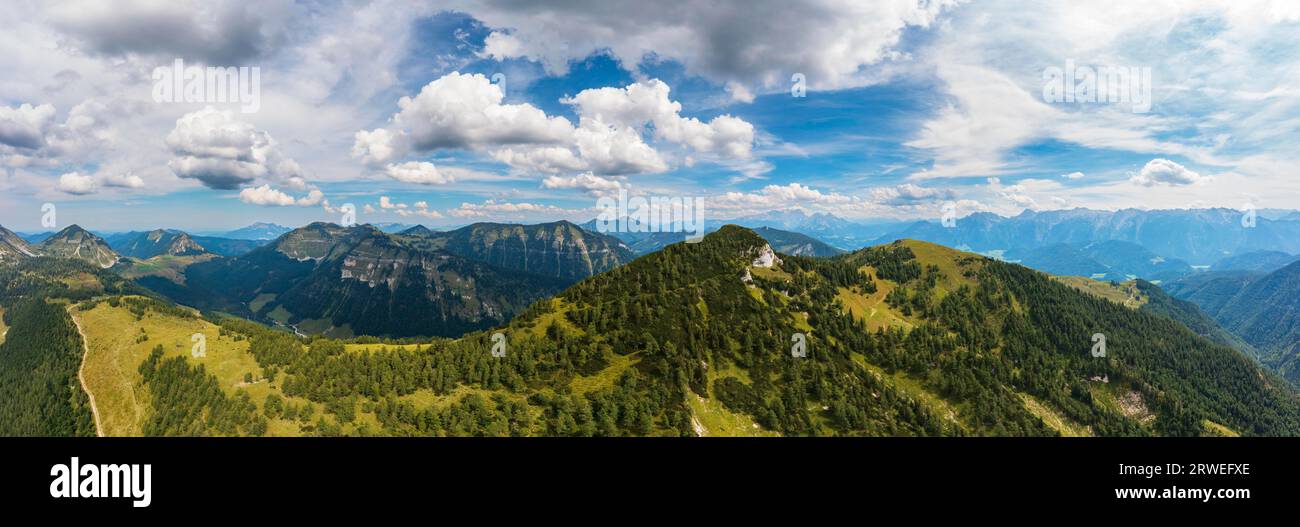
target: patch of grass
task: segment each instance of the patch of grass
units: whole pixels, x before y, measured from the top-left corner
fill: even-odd
[[[1220,437],[1239,437],[1238,433],[1227,427],[1211,420],[1205,419],[1202,423],[1207,436]]]
[[[384,350],[405,350],[409,351],[419,349],[430,345],[426,343],[410,344],[391,344],[375,343],[359,344],[349,343],[344,345],[345,351],[359,353],[368,352],[376,352]]]
[[[692,411],[693,425],[697,423],[702,430],[704,436],[719,437],[762,437],[779,436],[779,433],[764,429],[756,424],[749,416],[726,409],[723,404],[715,399],[702,397],[692,392],[687,392],[687,401]]]
[[[628,369],[639,362],[639,352],[622,356],[610,353],[608,358],[610,365],[593,376],[577,376],[572,379],[570,386],[575,394],[582,395],[606,388],[613,387],[618,378]]]
[[[1025,408],[1032,414],[1042,420],[1045,424],[1065,437],[1089,437],[1093,435],[1090,430],[1077,424],[1036,399],[1029,394],[1017,392],[1024,403]]]
[[[198,318],[182,318],[149,311],[139,320],[124,306],[114,307],[105,302],[87,311],[71,310],[85,333],[89,349],[85,360],[84,375],[87,388],[94,394],[104,434],[108,436],[140,436],[150,408],[149,392],[142,384],[138,368],[155,346],[162,345],[166,357],[181,356],[194,363],[203,364],[207,372],[215,375],[221,388],[231,397],[245,390],[260,409],[268,395],[275,393],[283,397],[275,383],[265,382],[261,368],[247,351],[249,342],[221,335],[217,326]],[[268,435],[301,435],[297,423],[274,419],[269,422]],[[203,334],[206,347],[203,357],[193,357],[194,334]],[[251,384],[244,384],[244,376],[250,372],[257,381]],[[304,399],[285,398],[300,405],[307,403]]]
[[[277,305],[276,308],[267,314],[268,317],[282,324],[288,324],[288,321],[293,317],[292,313],[285,309],[283,306]]]
[[[0,344],[4,343],[8,328],[4,321],[4,316],[5,312],[3,308],[4,307],[0,307]]]
[[[750,270],[753,277],[765,279],[771,281],[787,282],[792,280],[793,276],[778,267],[758,267],[750,266]]]
[[[419,410],[430,408],[444,409],[460,401],[469,395],[476,394],[487,400],[491,400],[494,395],[504,395],[507,399],[522,402],[527,398],[522,394],[505,391],[497,391],[460,384],[446,394],[439,395],[426,388],[419,389],[407,395],[399,396],[399,400],[411,402]]]
[[[304,333],[311,335],[317,335],[326,333],[334,328],[331,320],[327,319],[305,319],[296,324],[297,328]]]
[[[146,276],[158,276],[178,284],[185,285],[184,270],[192,264],[203,262],[217,258],[215,254],[202,254],[180,256],[174,255],[161,255],[145,260],[132,260],[130,265],[124,267],[121,273],[124,277],[134,279]]]
[[[922,382],[902,372],[888,373],[882,368],[867,361],[864,356],[858,353],[852,353],[851,356],[854,362],[862,366],[875,376],[902,393],[919,401],[934,413],[947,421],[954,426],[965,428],[958,419],[959,413],[955,407],[945,399],[926,388]]]
[[[551,309],[534,320],[532,325],[524,329],[527,335],[544,339],[546,330],[554,323],[558,323],[560,327],[568,332],[579,335],[586,334],[569,320],[567,315],[572,306],[560,298],[550,298]]]
[[[976,269],[984,259],[978,255],[971,253],[967,253],[932,243],[908,239],[898,242],[912,250],[919,264],[925,267],[932,265],[937,266],[942,276],[936,285],[934,300],[939,301],[949,292],[953,291],[964,285],[974,287],[978,284],[975,279],[965,276],[964,271],[970,267],[965,267],[960,263],[964,260],[972,262]]]
[[[778,432],[762,428],[749,415],[731,411],[713,396],[713,386],[716,380],[729,377],[733,377],[747,384],[753,382],[746,371],[729,364],[725,367],[711,368],[707,375],[709,380],[708,387],[709,393],[703,396],[687,390],[686,397],[692,412],[692,426],[705,437],[764,437],[781,436]]]
[[[103,286],[97,277],[92,274],[83,272],[79,272],[60,278],[59,281],[66,285],[74,292],[103,292]]]
[[[1078,290],[1110,301],[1132,309],[1137,309],[1146,304],[1149,300],[1136,286],[1136,281],[1130,281],[1118,284],[1090,279],[1085,277],[1067,276],[1052,276],[1052,279]]]
[[[914,324],[895,311],[884,300],[885,296],[896,287],[893,283],[883,280],[877,280],[877,293],[870,295],[863,295],[842,287],[838,288],[836,298],[853,317],[868,322],[868,331],[874,331],[881,327],[900,326],[910,329]]]
[[[277,298],[277,294],[264,293],[259,295],[249,302],[248,305],[249,309],[254,313],[260,312],[269,302],[273,301]]]

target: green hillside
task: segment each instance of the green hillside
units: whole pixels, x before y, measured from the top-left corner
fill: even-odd
[[[48,296],[69,298],[87,334],[86,380],[107,433],[131,435],[737,436],[792,435],[918,436],[923,435],[1294,435],[1300,432],[1300,397],[1287,385],[1232,348],[1199,336],[1176,320],[1143,309],[1159,298],[1137,284],[1067,283],[1036,271],[927,243],[906,240],[825,259],[779,255],[754,231],[728,225],[696,244],[676,244],[581,282],[528,308],[504,326],[450,339],[306,338],[229,316],[195,313],[125,291],[109,274],[82,263],[44,282]],[[204,358],[189,353],[192,333],[206,334],[209,348]],[[1106,335],[1106,356],[1091,355],[1093,333]],[[71,415],[84,408],[75,395],[56,401]],[[85,433],[84,418],[69,421],[62,434]],[[276,300],[258,298],[262,310]]]

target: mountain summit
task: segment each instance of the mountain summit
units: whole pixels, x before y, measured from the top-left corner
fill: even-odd
[[[77,225],[71,225],[43,241],[37,248],[42,255],[79,259],[96,265],[102,268],[109,268],[116,264],[120,257],[108,244],[105,240],[83,229]]]
[[[653,413],[634,433],[698,435],[1130,435],[1289,434],[1300,432],[1300,399],[1294,390],[1234,349],[1203,338],[1172,319],[1086,293],[1033,270],[924,242],[904,240],[827,259],[765,254],[768,243],[751,230],[729,224],[696,244],[676,244],[580,283],[513,321],[506,332],[515,335],[547,335],[552,347],[610,351],[590,364],[632,364],[614,385],[615,394],[645,394],[630,403]],[[1099,356],[1094,350],[1096,333],[1110,344]]]
[[[122,255],[142,259],[147,259],[162,255],[183,256],[203,254],[209,252],[188,234],[180,231],[159,229],[130,236],[116,243],[118,252]]]
[[[258,222],[242,228],[224,233],[222,236],[226,238],[248,240],[272,240],[294,229],[272,223],[264,222]]]

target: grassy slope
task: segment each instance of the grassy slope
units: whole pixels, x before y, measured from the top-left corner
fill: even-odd
[[[1087,437],[1093,435],[1092,431],[1059,414],[1059,413],[1030,395],[1023,393],[1018,393],[1028,410],[1064,437]]]
[[[204,365],[208,372],[215,375],[224,391],[231,396],[244,389],[260,409],[269,393],[283,395],[275,385],[264,380],[261,369],[247,352],[249,341],[220,336],[219,327],[200,319],[185,319],[149,311],[139,320],[125,307],[113,307],[106,303],[101,303],[89,311],[72,310],[85,332],[89,345],[84,372],[87,387],[94,394],[106,436],[139,436],[149,411],[149,391],[142,386],[138,368],[155,346],[162,344],[166,356],[179,356]],[[269,424],[268,435],[301,435],[297,423],[274,418]],[[206,356],[197,358],[192,356],[192,335],[198,333],[206,336]],[[253,373],[254,384],[244,384],[245,373]],[[149,337],[142,342],[135,342],[142,335]],[[305,400],[287,399],[303,405]]]
[[[885,302],[885,298],[898,284],[879,278],[874,268],[864,265],[858,269],[876,278],[877,290],[874,294],[863,294],[841,287],[835,297],[845,311],[856,318],[867,322],[869,331],[895,326],[911,330],[920,319],[903,315]],[[964,276],[958,262],[959,258],[976,256],[926,242],[902,239],[899,243],[911,249],[922,266],[935,265],[944,275],[935,288],[935,294],[938,299],[962,285],[974,285],[974,281]],[[868,370],[876,377],[901,392],[921,402],[936,414],[962,427],[959,418],[959,410],[943,398],[924,387],[922,382],[901,372],[890,374],[877,365],[867,362],[863,356],[854,353],[853,360]],[[790,280],[790,275],[780,270],[751,267],[750,271],[754,276],[772,280]],[[703,404],[710,400],[689,401],[698,415]],[[739,415],[745,419],[752,423],[748,416]]]
[[[5,312],[3,308],[4,307],[0,307],[0,344],[3,344],[8,331],[8,327],[6,325],[4,321],[4,316]]]
[[[138,435],[143,416],[139,411],[146,403],[140,400],[137,368],[155,344],[162,343],[168,355],[190,355],[189,335],[199,331],[208,334],[208,356],[202,360],[230,394],[245,388],[260,407],[267,394],[279,391],[266,382],[241,387],[246,371],[260,377],[260,370],[247,351],[247,343],[218,338],[216,327],[203,321],[179,319],[150,312],[139,322],[128,310],[102,304],[86,314],[78,313],[91,341],[92,351],[88,370],[104,378],[89,381],[104,413],[117,414],[118,426],[106,424],[110,435]],[[721,436],[775,435],[757,427],[749,416],[728,411],[710,393],[704,397],[691,394],[687,401],[702,435]],[[883,299],[896,285],[877,277],[878,293],[865,296],[842,288],[836,298],[857,318],[867,318],[870,328],[894,325],[910,328],[917,320],[894,311]],[[959,261],[972,255],[928,243],[907,240],[900,242],[910,248],[923,266],[936,265],[944,275],[935,289],[938,298],[963,285],[975,285],[972,279],[965,277]],[[923,382],[901,373],[889,374],[855,355],[854,360],[902,392],[918,399],[936,413],[960,424],[961,409],[926,388]],[[1145,299],[1131,288],[1131,284],[1117,285],[1080,278],[1060,278],[1067,285],[1136,309]],[[613,357],[608,367],[592,375],[574,377],[570,386],[574,393],[587,393],[611,386],[623,371],[636,365],[640,360],[634,355]],[[552,309],[526,325],[511,324],[510,333],[524,337],[541,337],[550,323],[558,323],[568,331],[583,332],[566,319],[567,308],[560,299],[553,299]],[[1061,416],[1058,412],[1030,396],[1017,393],[1027,410],[1064,435],[1091,435],[1091,431]],[[444,407],[471,394],[490,396],[492,391],[462,386],[449,394],[438,396],[425,389],[404,397],[420,408],[431,406]],[[1122,386],[1093,384],[1099,403],[1119,406],[1120,396],[1131,392]],[[423,344],[349,344],[345,347],[352,352],[376,351],[382,348],[416,348]],[[300,432],[296,423],[272,419],[269,435],[296,435]],[[721,367],[708,373],[711,381],[726,376],[745,377],[746,371]],[[789,278],[782,270],[751,268],[754,276],[769,279]],[[1206,431],[1222,435],[1236,434],[1231,430],[1207,420]],[[359,411],[357,421],[374,425],[374,417]],[[150,337],[148,342],[134,343],[141,327]],[[113,376],[126,376],[131,382],[109,382]],[[870,266],[861,270],[875,274]]]
[[[145,260],[133,260],[129,266],[125,266],[121,272],[122,276],[126,278],[134,279],[146,276],[157,276],[181,285],[185,285],[185,277],[184,272],[187,267],[193,264],[208,261],[218,257],[213,254],[207,254],[178,256],[169,254],[156,256]]]
[[[1052,276],[1053,279],[1075,289],[1126,307],[1130,309],[1140,309],[1151,301],[1149,296],[1140,289],[1135,281],[1115,283],[1082,277],[1064,276]],[[1153,417],[1143,411],[1144,400],[1139,405],[1133,402],[1142,400],[1140,394],[1128,386],[1103,383],[1092,383],[1093,393],[1103,403],[1124,414],[1144,421]],[[921,265],[935,264],[948,277],[961,277],[960,270],[953,265],[962,254],[956,250],[933,244],[911,240],[904,240],[900,242],[912,249]],[[1092,431],[1059,414],[1056,410],[1027,394],[1018,393],[1028,410],[1064,436],[1092,436]],[[1237,432],[1226,426],[1207,419],[1204,423],[1206,434],[1216,436],[1237,436]],[[949,288],[957,284],[947,283]],[[889,307],[881,301],[882,307]]]
[[[147,311],[140,320],[125,306],[113,307],[104,301],[88,311],[72,310],[85,330],[90,349],[85,370],[87,386],[95,395],[106,436],[139,436],[149,411],[148,390],[142,386],[138,368],[156,345],[162,344],[166,356],[181,356],[204,365],[209,373],[214,374],[229,396],[245,390],[260,408],[271,393],[284,397],[276,383],[265,382],[261,369],[248,351],[248,341],[221,336],[218,327],[202,319],[188,319]],[[636,356],[613,356],[608,367],[590,376],[575,376],[570,385],[573,393],[582,394],[611,387],[623,372],[635,366],[639,360]],[[490,397],[496,392],[474,387],[462,386],[445,395],[436,395],[425,389],[401,398],[415,404],[418,409],[433,407],[444,408],[472,394]],[[730,415],[716,403],[711,403],[718,408],[702,419],[717,427],[720,419],[730,420],[739,432],[753,423],[745,416]],[[267,436],[295,436],[303,434],[298,422],[271,418]],[[428,344],[345,344],[347,351],[360,353],[388,349],[418,349]],[[574,331],[579,330],[561,316],[548,316],[521,330],[526,334],[540,336],[553,320]],[[361,423],[373,430],[380,428],[374,416],[358,409],[356,423],[343,426],[346,432],[355,432]],[[193,358],[190,336],[199,332],[206,336],[206,356]],[[286,401],[301,406],[307,403],[306,399],[285,397]],[[260,380],[250,385],[243,382],[246,372]],[[511,398],[522,400],[522,395],[500,392]],[[748,436],[766,433],[751,428]],[[322,415],[322,408],[317,404],[316,418]],[[135,342],[142,335],[149,337],[144,342]]]
[[[979,265],[980,257],[928,242],[906,239],[895,242],[910,249],[923,268],[933,266],[938,268],[942,276],[934,289],[936,301],[962,286],[976,287],[976,281],[966,276],[966,268],[959,263],[968,258],[971,265]],[[898,326],[908,329],[919,323],[919,318],[903,316],[883,300],[898,284],[880,278],[870,266],[863,266],[860,270],[876,277],[878,292],[871,295],[862,295],[840,287],[837,297],[848,312],[860,320],[865,318],[871,331],[881,327]],[[855,354],[854,360],[899,390],[920,401],[931,410],[960,426],[960,408],[927,388],[922,381],[901,372],[887,373],[880,367]],[[1029,395],[1017,393],[1027,410],[1064,437],[1092,436],[1092,432]],[[1117,287],[1105,282],[1100,282],[1084,278],[1062,277],[1061,281],[1078,289],[1123,304],[1130,295],[1140,296],[1132,285]]]
[[[1149,299],[1136,286],[1135,281],[1129,281],[1119,284],[1082,277],[1068,276],[1053,276],[1052,278],[1075,289],[1133,309],[1139,308],[1147,303]]]
[[[929,390],[918,380],[902,372],[888,373],[883,369],[866,361],[864,357],[857,353],[853,354],[853,360],[867,369],[877,378],[910,397],[921,402],[936,414],[953,423],[960,428],[965,427],[958,419],[958,410],[954,405],[942,397]]]
[[[367,344],[345,344],[346,351],[355,353],[372,352],[377,352],[383,350],[414,350],[428,345],[426,344],[395,344],[369,343]]]

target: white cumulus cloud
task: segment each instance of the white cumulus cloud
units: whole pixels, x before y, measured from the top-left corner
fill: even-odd
[[[433,163],[412,161],[399,164],[391,164],[387,165],[385,172],[389,177],[397,181],[425,185],[443,185],[454,181],[454,177],[449,174],[443,174]]]
[[[621,175],[663,172],[671,168],[671,161],[646,138],[721,161],[750,158],[755,138],[754,125],[733,116],[723,115],[706,122],[680,115],[681,104],[670,99],[668,85],[654,78],[621,88],[610,87],[586,90],[561,101],[574,107],[579,119],[576,126],[566,117],[549,115],[532,104],[506,104],[500,87],[483,75],[454,72],[426,84],[417,96],[400,98],[400,111],[391,118],[392,127],[356,132],[351,155],[369,166],[395,160],[410,151],[460,150],[484,152],[515,169],[553,174],[589,171],[598,175]]]
[[[61,175],[56,189],[69,194],[78,195],[84,195],[93,193],[97,187],[93,177],[75,172],[67,173]]]
[[[324,195],[319,189],[313,189],[305,196],[298,198],[264,184],[258,187],[245,188],[239,193],[240,200],[245,203],[262,206],[299,206],[304,207],[320,205],[324,202]]]
[[[1184,186],[1207,182],[1213,179],[1212,176],[1202,175],[1175,162],[1161,158],[1156,158],[1147,163],[1140,171],[1129,179],[1133,182],[1148,187],[1157,185],[1178,186]]]
[[[285,180],[301,176],[301,170],[296,162],[281,153],[276,142],[267,132],[255,129],[251,124],[237,120],[230,111],[207,108],[186,114],[177,120],[174,128],[165,138],[173,156],[168,165],[178,177],[197,180],[212,189],[232,190],[257,180]]]

